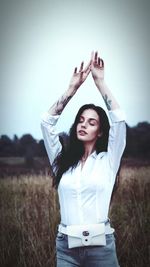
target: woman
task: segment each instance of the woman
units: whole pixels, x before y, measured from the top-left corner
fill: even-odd
[[[114,237],[114,230],[110,225],[108,214],[111,196],[120,162],[121,157],[125,146],[125,140],[126,130],[124,118],[124,114],[110,91],[104,81],[104,63],[97,52],[92,54],[92,58],[86,68],[83,68],[83,61],[78,72],[76,67],[75,69],[68,89],[64,94],[50,109],[43,118],[41,125],[46,149],[55,174],[55,185],[58,189],[60,206],[61,222],[59,226],[56,241],[57,263],[57,267],[70,267],[74,266],[83,267],[118,267]],[[90,72],[98,89],[102,96],[107,107],[111,122],[111,127],[106,114],[103,109],[92,104],[88,104],[81,107],[70,130],[69,143],[67,147],[62,146],[58,135],[55,131],[55,125],[62,111],[81,85],[86,79]]]

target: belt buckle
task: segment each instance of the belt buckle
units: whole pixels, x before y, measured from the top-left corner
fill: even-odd
[[[82,234],[84,236],[89,236],[89,231],[85,230],[87,231],[83,231]]]

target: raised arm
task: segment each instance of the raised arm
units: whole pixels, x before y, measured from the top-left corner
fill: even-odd
[[[52,164],[62,148],[62,146],[59,139],[59,134],[55,131],[55,126],[59,117],[59,116],[69,101],[76,92],[81,85],[86,79],[89,73],[90,73],[91,61],[90,61],[86,67],[87,68],[83,68],[83,62],[82,62],[78,72],[76,67],[75,69],[69,85],[68,89],[59,99],[49,110],[48,112],[44,114],[41,124],[41,128],[47,153],[51,164],[52,166]]]
[[[71,79],[68,89],[49,110],[49,114],[54,115],[60,115],[65,107],[69,101],[77,91],[78,89],[81,85],[86,79],[90,72],[91,68],[91,60],[85,68],[83,68],[84,64],[84,62],[82,62],[80,67],[78,72],[77,70],[77,66],[74,70],[74,72]]]
[[[107,156],[108,154],[109,163],[115,175],[117,172],[120,164],[120,160],[122,156],[125,147],[126,139],[126,132],[125,115],[115,98],[107,86],[104,80],[104,64],[103,60],[99,57],[97,52],[92,55],[92,61],[91,70],[94,81],[104,100],[107,108],[109,112],[109,116],[111,121],[111,125],[109,133],[108,147],[107,152],[108,150]]]
[[[99,57],[97,52],[93,53],[92,54],[92,61],[91,70],[94,81],[104,100],[108,110],[110,111],[111,110],[118,109],[119,107],[119,105],[109,89],[106,84],[104,80],[104,60]]]

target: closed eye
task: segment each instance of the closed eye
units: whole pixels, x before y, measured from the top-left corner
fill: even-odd
[[[93,126],[97,126],[98,125],[98,121],[97,120],[93,118],[89,118],[88,121],[89,125]],[[85,119],[82,115],[79,119],[79,122],[77,123],[82,123],[86,120]]]
[[[84,118],[82,117],[80,117],[79,122],[80,123],[84,122]]]
[[[91,126],[96,126],[98,124],[97,120],[93,119],[91,119],[90,118],[89,123]]]

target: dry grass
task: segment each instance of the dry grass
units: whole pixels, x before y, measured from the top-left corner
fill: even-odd
[[[149,217],[150,213],[150,167],[142,167],[137,169],[136,167],[132,168],[122,168],[120,176],[120,183],[116,193],[114,197],[110,212],[110,216],[115,225],[117,240],[118,255],[121,266],[126,267],[146,267],[150,266],[150,229],[150,221]]]
[[[39,176],[29,175],[24,176],[0,179],[0,266],[5,267],[55,267],[55,237],[57,225],[59,221],[59,210],[57,198],[57,193],[52,189],[51,182],[51,178],[47,174]],[[150,189],[150,167],[123,167],[121,170],[119,186],[114,196],[110,211],[110,216],[113,224],[116,230],[117,244],[118,255],[121,267],[149,267],[149,248],[150,223],[148,213],[150,216],[150,199],[149,195]]]
[[[0,242],[0,266],[22,267],[25,266],[54,266],[55,259],[54,242],[56,230],[56,226],[58,222],[59,215],[58,211],[59,209],[56,201],[57,197],[56,192],[51,187],[51,179],[47,176],[41,176],[37,177],[32,175],[33,176],[21,176],[18,180],[16,177],[0,180],[0,215],[1,219],[0,224],[0,233],[1,237]]]

